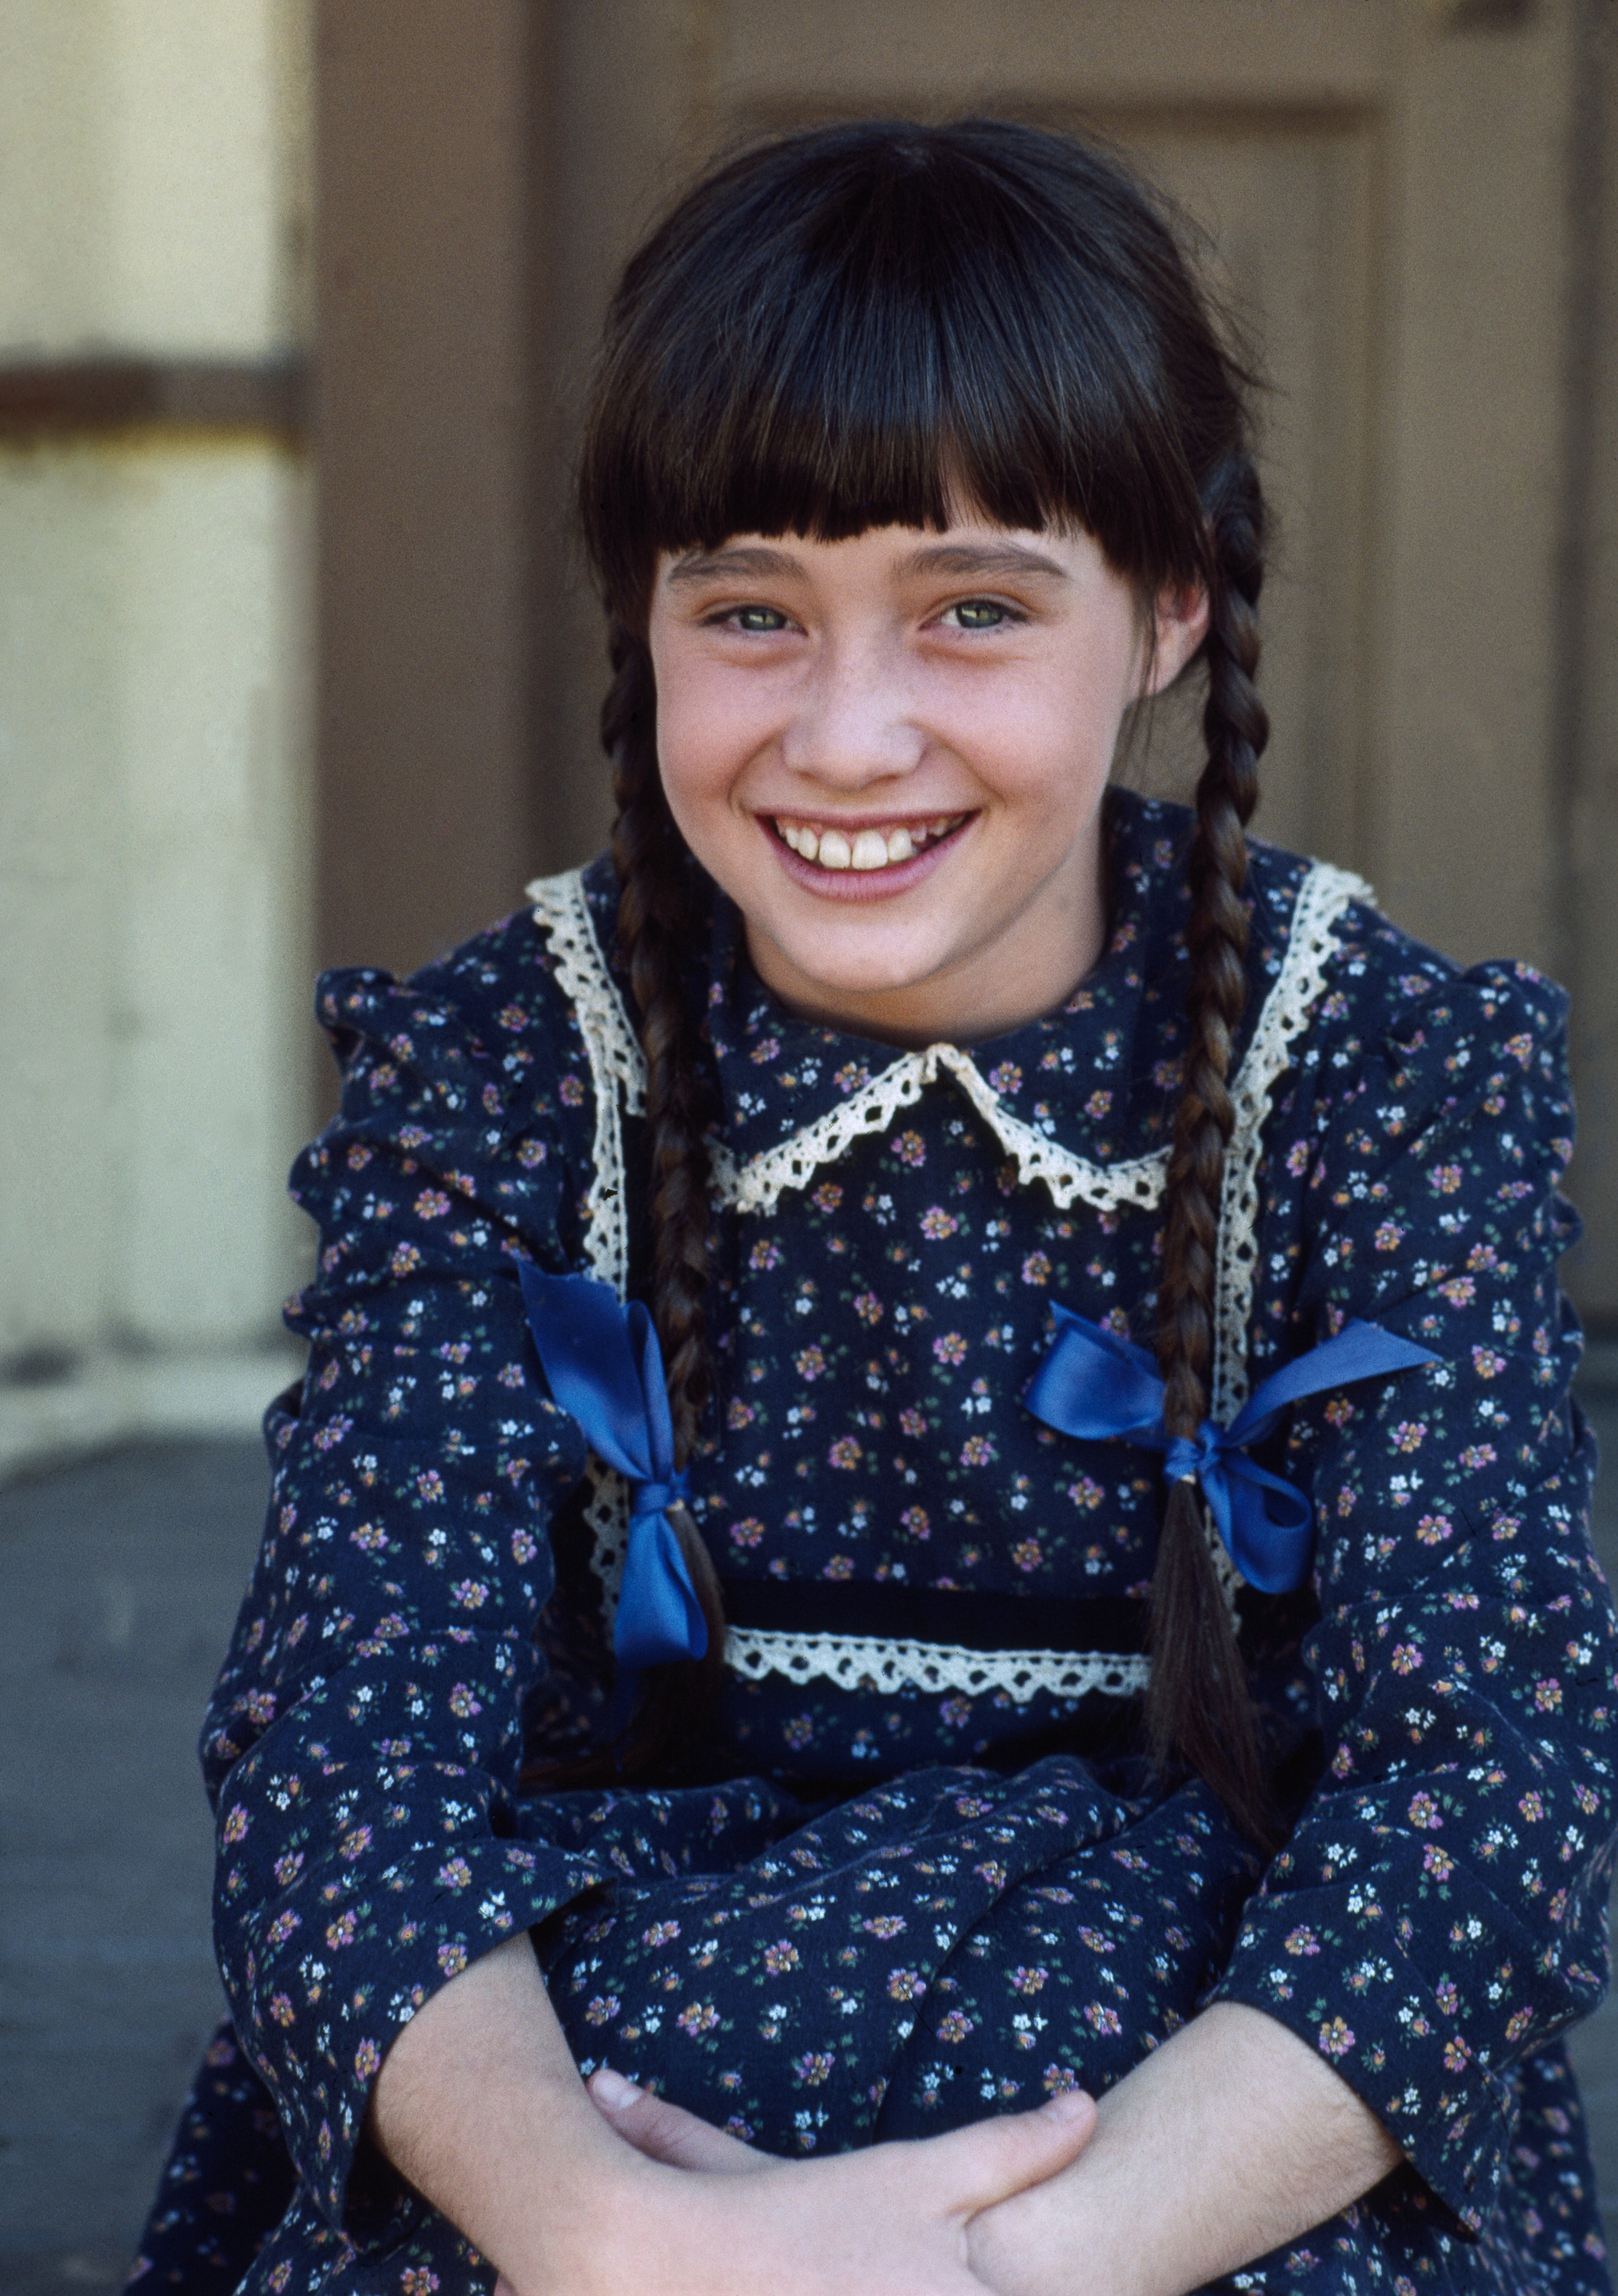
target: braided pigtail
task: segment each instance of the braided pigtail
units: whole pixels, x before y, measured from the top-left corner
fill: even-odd
[[[1203,722],[1208,757],[1195,792],[1195,824],[1188,856],[1189,1038],[1168,1168],[1157,1351],[1165,1387],[1165,1423],[1170,1437],[1193,1438],[1208,1413],[1213,1349],[1216,1238],[1225,1153],[1235,1119],[1229,1086],[1232,1046],[1246,1002],[1245,827],[1258,800],[1257,762],[1268,739],[1269,719],[1253,684],[1261,648],[1256,608],[1263,575],[1263,502],[1250,457],[1239,451],[1218,472],[1209,504],[1211,625],[1203,645],[1209,682]],[[1203,1776],[1243,1830],[1268,1846],[1274,1839],[1242,1657],[1205,1532],[1203,1507],[1193,1478],[1170,1486],[1152,1586],[1150,1627],[1153,1668],[1145,1715],[1149,1748],[1159,1767],[1185,1763]]]
[[[641,1020],[640,1037],[647,1069],[646,1116],[651,1139],[651,1212],[654,1245],[651,1308],[666,1368],[677,1465],[684,1465],[697,1438],[713,1382],[706,1334],[710,1177],[707,1134],[717,1114],[713,1087],[681,989],[682,957],[693,944],[694,866],[667,804],[657,764],[653,671],[649,649],[623,622],[613,619],[608,630],[612,677],[600,718],[603,745],[613,762],[617,813],[611,849],[620,882],[619,936]],[[634,1776],[673,1769],[699,1739],[723,1673],[726,1629],[719,1578],[689,1512],[678,1503],[669,1512],[707,1622],[709,1648],[702,1660],[647,1668],[620,1752],[620,1774]]]

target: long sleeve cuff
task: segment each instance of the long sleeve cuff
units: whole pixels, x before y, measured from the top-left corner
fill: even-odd
[[[515,1841],[484,1836],[441,1849],[415,1841],[362,1889],[350,1893],[330,1882],[322,1891],[325,1929],[296,1951],[308,1925],[292,1905],[269,1906],[248,1925],[249,1944],[240,1971],[225,1972],[235,2026],[276,2099],[286,2139],[301,2177],[326,2216],[358,2249],[372,2250],[398,2237],[420,2203],[360,2145],[371,2092],[387,2050],[416,2010],[472,1961],[601,1884],[605,1876],[594,1861]],[[303,2045],[292,2044],[294,2019]]]
[[[1355,1886],[1261,1896],[1251,1901],[1234,1954],[1213,1997],[1244,2003],[1277,2019],[1315,2048],[1384,2125],[1415,2169],[1468,2234],[1476,2235],[1493,2207],[1505,2167],[1514,2120],[1510,2086],[1502,2074],[1485,2069],[1431,1986],[1411,1966],[1391,1919],[1367,1882]],[[1367,2013],[1357,2020],[1354,2005],[1362,2000]]]

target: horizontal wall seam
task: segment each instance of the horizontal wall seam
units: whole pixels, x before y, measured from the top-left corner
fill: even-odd
[[[0,364],[0,441],[35,440],[154,429],[256,433],[301,446],[311,430],[312,369],[308,358],[296,357],[262,360],[118,357],[28,360]]]

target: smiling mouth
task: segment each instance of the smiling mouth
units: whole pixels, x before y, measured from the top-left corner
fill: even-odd
[[[801,857],[829,872],[877,872],[911,861],[928,848],[954,834],[972,816],[962,812],[923,822],[899,824],[888,828],[874,826],[846,832],[831,825],[776,816],[772,823],[776,835]]]

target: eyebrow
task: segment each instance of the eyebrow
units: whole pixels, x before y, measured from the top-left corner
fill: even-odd
[[[1008,542],[924,545],[910,554],[899,565],[900,578],[919,576],[1043,575],[1066,583],[1072,577],[1057,561],[1024,545]],[[756,545],[735,545],[710,551],[691,551],[670,565],[666,578],[669,584],[697,583],[722,578],[787,578],[804,575],[803,563],[790,552]]]
[[[707,552],[694,551],[678,559],[669,567],[666,579],[670,583],[700,582],[721,577],[780,578],[802,575],[802,563],[790,553],[760,545],[737,545]]]
[[[1058,562],[1028,546],[1009,541],[977,544],[942,544],[921,546],[905,560],[900,573],[971,576],[997,573],[1047,575],[1065,582],[1072,578]]]

